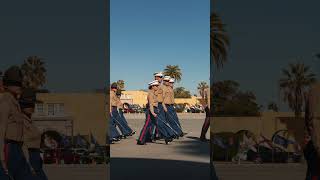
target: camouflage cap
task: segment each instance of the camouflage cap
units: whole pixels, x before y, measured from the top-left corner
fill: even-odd
[[[3,78],[3,84],[6,86],[17,86],[22,87],[23,76],[21,70],[18,66],[11,66],[10,68],[5,71]]]

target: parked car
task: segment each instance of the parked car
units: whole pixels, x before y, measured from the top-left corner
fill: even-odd
[[[127,103],[126,103],[123,105],[124,113],[143,113],[145,112],[144,108],[141,108],[141,106],[137,104],[133,104],[131,105]]]
[[[135,113],[135,110],[134,110],[130,108],[126,109],[125,108],[123,112],[126,113]]]
[[[174,107],[177,113],[180,113],[184,111],[185,107],[185,105],[183,104],[175,104]]]
[[[130,104],[131,109],[133,109],[136,113],[140,113],[144,111],[143,110],[140,106],[141,105],[135,104],[131,105]]]
[[[66,149],[63,151],[62,158],[64,160],[64,164],[79,164],[80,162],[80,155],[76,154],[72,149]]]
[[[190,110],[191,113],[201,113],[201,109],[197,107],[191,107]]]
[[[74,148],[73,150],[75,154],[77,154],[81,156],[84,155],[89,154],[88,150],[84,148]]]
[[[46,149],[45,151],[44,149],[43,160],[44,164],[52,164],[56,162],[56,158],[54,150]]]
[[[126,113],[135,113],[135,111],[131,106],[130,104],[126,103],[124,103],[123,106],[123,112]]]

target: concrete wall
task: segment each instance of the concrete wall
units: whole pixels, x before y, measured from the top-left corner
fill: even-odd
[[[85,135],[89,135],[91,131],[92,133],[100,144],[105,144],[106,140],[106,135],[108,127],[108,121],[105,116],[106,115],[105,108],[106,98],[105,94],[101,93],[42,93],[37,95],[39,100],[43,101],[45,103],[64,103],[66,116],[70,116],[73,121],[73,127],[74,135],[78,134]]]

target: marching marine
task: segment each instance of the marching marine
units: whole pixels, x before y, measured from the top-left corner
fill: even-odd
[[[4,93],[0,94],[0,158],[1,162],[0,175],[0,179],[6,180],[10,177],[16,180],[25,180],[34,179],[31,172],[24,155],[22,147],[23,143],[23,135],[24,121],[18,100],[21,94],[22,84],[23,77],[20,68],[16,66],[11,66],[5,73],[3,79],[3,84],[5,91]]]
[[[114,118],[117,118],[113,115],[115,110],[116,112],[117,110],[117,100],[115,92],[116,92],[117,88],[117,84],[115,83],[113,83],[110,88],[110,116],[109,127],[110,131],[109,142],[112,143],[115,141],[119,141],[119,137],[121,136],[119,132],[116,127],[117,126],[116,119]]]
[[[34,176],[39,180],[46,180],[48,179],[42,167],[43,167],[43,161],[40,155],[41,151],[40,149],[41,139],[41,134],[39,130],[34,124],[31,119],[33,112],[34,114],[35,104],[41,102],[36,100],[36,94],[34,90],[28,88],[23,90],[21,97],[19,101],[19,102],[24,120],[24,144],[23,146],[24,154],[27,160],[27,162]]]
[[[163,101],[166,107],[166,111],[165,109],[166,114],[166,118],[169,124],[172,128],[175,133],[176,137],[183,136],[183,132],[182,132],[180,124],[178,122],[178,118],[176,115],[174,107],[174,93],[172,88],[170,84],[170,81],[171,77],[169,76],[165,76],[163,80],[165,87],[163,93]]]
[[[119,117],[119,121],[123,127],[126,131],[126,135],[125,133],[124,137],[129,136],[131,136],[135,134],[135,131],[134,131],[130,128],[126,119],[123,113],[123,102],[122,104],[120,97],[121,99],[121,91],[119,88],[116,92],[117,100],[117,105]]]

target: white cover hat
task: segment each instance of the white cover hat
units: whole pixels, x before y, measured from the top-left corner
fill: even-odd
[[[153,76],[158,77],[163,77],[164,76],[162,72],[157,72],[153,74],[155,75]]]
[[[159,85],[159,82],[156,80],[152,81],[147,84],[150,86]]]
[[[169,76],[165,76],[163,80],[166,81],[170,81],[171,77]]]

